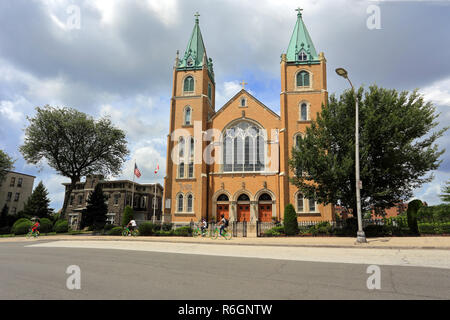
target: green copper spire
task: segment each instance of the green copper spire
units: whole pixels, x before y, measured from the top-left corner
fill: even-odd
[[[197,12],[195,15],[195,23],[194,28],[186,49],[184,56],[180,60],[178,64],[177,69],[191,69],[193,70],[202,69],[205,64],[212,76],[213,75],[212,60],[207,57],[206,51],[202,36],[199,25],[199,16],[200,16]]]
[[[305,25],[303,21],[301,11],[304,10],[299,8],[295,10],[298,11],[298,16],[294,31],[290,41],[289,46],[287,50],[286,59],[287,62],[295,62],[301,64],[319,63],[319,58],[313,43]]]

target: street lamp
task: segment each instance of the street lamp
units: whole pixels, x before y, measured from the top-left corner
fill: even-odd
[[[359,150],[359,113],[358,98],[355,90],[348,76],[348,72],[342,68],[336,69],[336,73],[340,76],[348,80],[353,91],[355,95],[356,105],[356,120],[355,143],[355,164],[356,186],[357,216],[358,222],[357,243],[367,243],[366,239],[365,234],[362,227],[361,199],[360,194],[360,190],[362,186],[360,180]]]

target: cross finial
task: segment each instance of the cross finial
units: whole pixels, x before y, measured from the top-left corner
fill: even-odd
[[[300,16],[301,18],[303,9],[299,7],[294,11],[297,11],[298,12],[298,16]]]
[[[243,90],[244,89],[245,91],[245,85],[249,84],[247,83],[243,80],[240,84],[241,84]]]
[[[199,17],[200,15],[197,11],[195,15],[194,15],[196,18],[196,22],[200,21],[199,20]]]

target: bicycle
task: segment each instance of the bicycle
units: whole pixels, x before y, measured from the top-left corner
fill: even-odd
[[[214,231],[211,234],[211,239],[213,239],[215,240],[219,238],[220,234],[220,230],[217,226]],[[221,236],[222,236],[227,240],[231,240],[232,236],[232,235],[229,231],[225,229],[222,234]]]
[[[40,234],[40,232],[38,230],[34,231],[31,229],[30,230],[26,236],[28,239],[32,237],[37,238]]]
[[[193,237],[201,237],[199,236],[203,237],[207,236],[207,230],[206,228],[204,232],[203,233],[200,227],[198,227],[194,229],[192,233]]]
[[[138,232],[137,230],[129,231],[131,230],[127,227],[125,227],[122,233],[122,236],[128,236],[130,235],[134,237],[138,236]]]

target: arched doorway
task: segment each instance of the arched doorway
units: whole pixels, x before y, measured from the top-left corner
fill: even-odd
[[[249,222],[250,220],[250,199],[248,195],[246,194],[241,194],[237,200],[237,221],[240,222],[246,221]]]
[[[258,221],[263,222],[271,222],[272,220],[272,197],[267,193],[262,193],[258,200]]]
[[[229,220],[229,199],[227,195],[225,194],[221,194],[217,199],[217,200],[216,221],[220,221],[221,217],[221,215],[224,215],[227,220]]]

